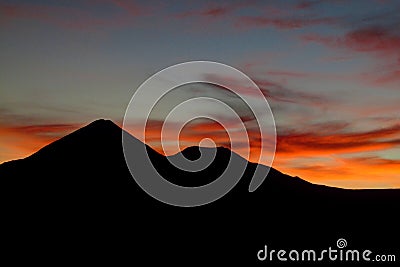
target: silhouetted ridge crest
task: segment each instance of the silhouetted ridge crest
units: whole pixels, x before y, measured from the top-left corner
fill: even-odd
[[[49,145],[44,147],[30,157],[38,159],[42,157],[54,161],[58,159],[68,162],[73,161],[74,158],[81,158],[86,155],[85,160],[89,162],[97,156],[94,155],[99,153],[103,154],[107,151],[112,151],[116,153],[121,150],[122,145],[121,141],[122,129],[111,121],[109,120],[100,119],[92,122],[89,124],[57,140]]]
[[[217,148],[209,147],[190,146],[186,148],[177,154],[181,153],[184,157],[192,161],[197,160],[201,157],[201,151],[208,152],[213,152],[214,149],[216,154],[219,157],[223,156],[226,157],[230,157],[231,153],[232,152],[228,149],[224,147],[215,147]]]

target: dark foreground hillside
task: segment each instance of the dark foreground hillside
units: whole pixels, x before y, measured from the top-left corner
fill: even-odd
[[[142,261],[138,266],[158,263],[186,265],[199,264],[213,265],[220,263],[225,265],[241,263],[245,266],[272,264],[257,261],[257,252],[266,245],[272,249],[325,249],[336,246],[336,242],[340,237],[347,240],[349,249],[368,249],[376,253],[396,254],[400,261],[399,225],[398,212],[400,201],[400,190],[346,190],[311,184],[299,178],[291,177],[272,169],[263,184],[253,193],[248,192],[249,183],[256,165],[250,162],[243,177],[232,191],[212,204],[193,208],[183,208],[166,205],[147,195],[132,178],[127,168],[122,150],[122,130],[111,121],[99,120],[45,147],[30,157],[0,165],[1,192],[4,199],[3,228],[5,249],[4,255],[12,258],[16,264],[20,261],[57,263],[67,261],[75,263],[88,263],[125,260],[132,264]],[[234,160],[245,160],[223,148],[216,148],[216,160],[205,170],[195,174],[178,170],[169,164],[166,158],[148,147],[148,153],[159,172],[171,182],[185,186],[197,186],[211,182],[220,175],[230,158]],[[199,148],[191,147],[182,152],[186,158],[196,158]],[[142,144],[135,137],[130,137],[133,146]],[[138,158],[146,156],[138,154]]]

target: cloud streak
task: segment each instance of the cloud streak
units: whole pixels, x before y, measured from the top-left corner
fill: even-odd
[[[376,151],[395,147],[400,145],[400,125],[398,124],[392,126],[375,130],[362,132],[353,132],[343,133],[339,132],[335,133],[324,133],[320,131],[304,132],[290,130],[285,132],[281,131],[278,138],[278,153],[282,154],[302,156],[313,155],[325,155],[347,153],[352,153],[370,151]],[[327,127],[326,125],[322,127]]]
[[[12,159],[16,159],[25,157],[35,152],[44,146],[49,144],[54,141],[79,128],[82,124],[42,124],[20,125],[12,125],[14,126],[4,125],[0,125],[0,163]]]
[[[398,55],[400,52],[398,48],[400,45],[400,35],[399,35],[387,28],[379,26],[369,26],[367,27],[359,28],[348,32],[343,36],[338,37],[326,36],[315,34],[308,34],[301,36],[304,41],[320,43],[335,48],[347,48],[359,52],[375,52],[380,55],[387,56]]]
[[[279,29],[285,30],[298,29],[306,27],[319,25],[326,24],[334,24],[337,22],[337,18],[325,17],[303,17],[295,18],[291,17],[285,18],[271,18],[268,16],[243,16],[238,18],[236,22],[236,26],[240,28],[245,27],[245,28],[254,27],[273,27]]]

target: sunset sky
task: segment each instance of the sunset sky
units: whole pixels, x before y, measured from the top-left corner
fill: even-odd
[[[269,101],[276,121],[277,133],[277,152],[273,166],[283,172],[317,183],[348,188],[377,188],[400,187],[400,1],[381,0],[359,1],[329,0],[323,1],[160,1],[85,0],[81,1],[0,1],[0,162],[26,157],[45,145],[98,118],[108,118],[121,125],[128,102],[138,86],[153,74],[171,65],[191,60],[209,60],[223,63],[241,70],[255,81]],[[188,126],[181,140],[185,145],[195,145],[203,137],[214,138],[218,145],[226,145],[227,138],[219,124],[201,121]],[[219,88],[207,86],[183,89],[179,96],[198,96],[200,92],[229,102],[236,101]],[[154,120],[155,130],[160,121]]]

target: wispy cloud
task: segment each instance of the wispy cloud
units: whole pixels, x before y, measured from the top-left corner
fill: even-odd
[[[18,126],[0,125],[0,163],[12,159],[16,159],[25,157],[35,152],[44,146],[79,128],[83,124],[34,124],[30,125],[22,125]]]
[[[294,29],[298,29],[310,26],[325,24],[333,24],[337,22],[337,18],[327,17],[314,17],[310,16],[306,17],[288,17],[272,18],[267,15],[263,16],[243,16],[238,18],[236,22],[236,26],[240,28],[243,27],[249,28],[250,27],[272,27],[285,30]]]
[[[292,89],[278,82],[271,80],[263,78],[259,78],[255,77],[253,80],[259,88],[262,94],[269,100],[279,102],[305,104],[310,104],[310,103],[318,105],[326,103],[331,103],[331,100],[321,95],[305,92],[300,90]],[[212,74],[205,75],[207,79],[218,84],[224,84],[233,88],[240,94],[258,97],[259,93],[255,89],[247,86],[241,86],[242,82],[232,77],[222,77]],[[215,87],[216,90],[229,91],[226,87]]]
[[[223,18],[227,16],[232,14],[234,12],[239,8],[245,5],[243,4],[245,3],[227,3],[225,4],[208,4],[199,8],[193,9],[192,10],[184,11],[175,15],[178,18],[201,17],[206,18]]]
[[[323,2],[322,0],[317,0],[311,1],[312,0],[308,1],[301,1],[297,4],[296,5],[295,7],[298,9],[309,9],[314,7]]]
[[[398,48],[400,45],[400,34],[393,31],[394,30],[379,26],[369,26],[367,27],[359,28],[348,32],[343,36],[336,37],[313,34],[307,34],[302,36],[302,40],[306,41],[319,43],[336,48],[348,48],[360,52],[375,52],[379,55],[386,56],[397,55],[400,53]]]
[[[280,131],[278,139],[278,153],[283,154],[290,155],[298,157],[310,155],[324,155],[360,152],[367,151],[376,151],[396,147],[400,145],[400,125],[397,124],[392,126],[375,130],[362,132],[343,132],[333,131],[328,133],[321,131],[300,131],[296,130]],[[335,123],[331,129],[338,127]],[[325,124],[323,127],[327,127]]]
[[[366,75],[369,76],[367,80],[376,85],[383,85],[396,82],[400,82],[400,32],[398,28],[379,26],[373,25],[355,29],[348,32],[342,36],[329,36],[317,34],[306,34],[301,37],[302,41],[317,43],[327,46],[334,49],[346,49],[360,53],[368,53],[382,62],[379,65],[379,71],[373,70]]]

